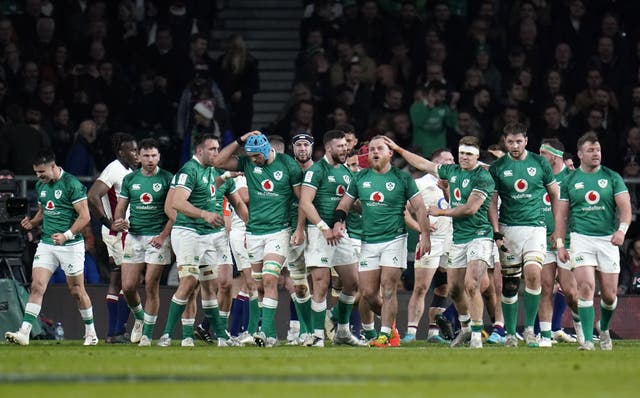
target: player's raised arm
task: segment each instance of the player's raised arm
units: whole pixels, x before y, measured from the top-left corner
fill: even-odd
[[[383,139],[386,145],[392,150],[397,153],[401,156],[410,164],[420,170],[431,174],[437,177],[436,164],[418,155],[404,149],[397,145],[397,144],[387,137],[384,137]]]

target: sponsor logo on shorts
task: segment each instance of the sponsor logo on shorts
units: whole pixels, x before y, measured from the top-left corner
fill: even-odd
[[[600,195],[597,191],[591,190],[585,194],[585,200],[589,205],[593,205],[598,203],[600,199]]]
[[[392,261],[394,264],[398,264],[399,262],[399,260],[397,256],[394,256],[392,259]]]
[[[324,264],[328,264],[328,258],[326,257],[321,257],[321,263]]]
[[[359,264],[360,266],[360,267],[364,268],[368,267],[368,264],[366,260],[361,260]]]
[[[576,263],[580,263],[584,262],[584,260],[583,256],[576,256],[574,259],[574,260]]]

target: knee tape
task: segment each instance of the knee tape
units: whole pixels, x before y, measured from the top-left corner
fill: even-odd
[[[186,276],[191,276],[197,279],[199,279],[200,271],[199,273],[199,268],[198,266],[188,265],[179,265],[178,268],[178,274],[179,278],[188,277]]]
[[[252,271],[251,274],[252,278],[256,281],[261,281],[262,279],[262,272],[258,272]]]
[[[507,278],[511,277],[516,278],[520,278],[520,277],[522,273],[522,265],[520,264],[516,264],[518,265],[503,266],[501,270],[501,271],[503,278]]]
[[[282,267],[277,261],[269,260],[270,261],[265,261],[263,267],[263,273],[267,273],[276,277],[279,277]]]

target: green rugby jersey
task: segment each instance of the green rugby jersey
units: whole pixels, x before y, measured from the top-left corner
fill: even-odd
[[[555,182],[549,162],[540,155],[527,151],[524,160],[514,160],[508,154],[495,161],[490,167],[489,171],[494,180],[495,190],[499,195],[501,200],[500,213],[500,223],[510,226],[544,226],[543,204],[540,200],[546,191],[546,187]]]
[[[45,184],[40,181],[36,182],[35,191],[37,195],[37,200],[43,213],[42,232],[41,242],[53,245],[55,244],[51,236],[56,233],[64,233],[71,227],[77,218],[78,214],[72,205],[87,199],[85,186],[74,176],[60,169],[61,173],[58,180],[49,182]],[[83,241],[83,237],[81,233],[76,233],[75,238],[67,241],[63,245],[72,245]]]
[[[545,192],[542,197],[543,205],[543,210],[545,218],[545,223],[547,230],[547,237],[549,238],[555,229],[555,221],[553,216],[551,203],[549,193]],[[573,172],[566,167],[564,167],[559,173],[554,175],[556,180],[559,185],[560,189],[569,175]],[[547,251],[556,250],[552,248],[551,242],[547,239]],[[568,232],[565,241],[565,246],[569,248],[569,235]]]
[[[475,214],[469,217],[457,218],[453,218],[453,242],[456,244],[463,244],[478,238],[492,238],[492,227],[488,218],[488,211],[491,199],[495,187],[494,182],[490,174],[483,167],[478,166],[471,170],[464,170],[459,165],[453,164],[444,164],[438,166],[437,170],[439,178],[448,180],[449,184],[450,202],[450,206],[454,208],[465,205],[473,192],[479,193],[484,197],[484,201],[481,206]]]
[[[346,165],[340,164],[335,167],[329,164],[325,156],[321,160],[315,163],[307,170],[304,176],[303,185],[313,188],[316,192],[313,204],[317,210],[322,220],[328,223],[332,223],[336,207],[343,196],[352,177],[352,173]]]
[[[615,196],[628,191],[621,176],[616,172],[601,165],[598,170],[592,173],[586,173],[580,169],[577,169],[567,177],[561,188],[560,200],[569,202],[569,231],[591,236],[604,236],[613,234],[616,230],[617,224]]]
[[[360,199],[362,204],[362,212],[363,226],[362,241],[369,243],[378,243],[390,241],[407,233],[404,218],[405,205],[408,200],[419,194],[415,181],[409,174],[394,167],[383,174],[379,174],[370,169],[363,170],[353,177],[347,189],[346,195],[354,199]]]
[[[261,166],[255,165],[247,155],[238,158],[238,171],[243,171],[246,178],[249,196],[249,219],[247,225],[247,232],[252,234],[261,235],[274,233],[290,227],[291,215],[291,205],[292,199],[295,195],[292,188],[300,185],[302,178],[302,170],[296,161],[288,155],[276,153],[272,163]]]
[[[164,211],[164,206],[166,195],[170,187],[172,176],[169,172],[158,167],[154,175],[147,176],[142,173],[142,169],[136,170],[124,177],[119,197],[128,200],[129,204],[129,233],[136,235],[142,235],[151,236],[161,233],[168,219]]]
[[[215,180],[221,173],[213,167],[208,167],[203,165],[194,157],[182,166],[176,175],[174,187],[188,190],[190,193],[188,200],[194,207],[211,212],[216,212],[222,216],[222,205],[224,193],[235,190],[235,184],[232,179],[228,180],[220,187],[216,188]],[[223,226],[217,228],[207,223],[201,218],[191,218],[179,212],[178,211],[174,227],[192,230],[201,235],[215,233],[225,228]]]

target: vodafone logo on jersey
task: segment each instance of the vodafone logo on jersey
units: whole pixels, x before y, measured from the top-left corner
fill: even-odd
[[[139,200],[140,198],[140,202],[144,204],[149,204],[153,202],[153,198],[151,194],[144,192],[146,193],[141,194]]]
[[[454,198],[458,201],[462,200],[461,199],[461,192],[459,188],[455,188],[453,194]]]
[[[55,205],[53,201],[49,200],[46,204],[45,206],[46,210],[53,210],[55,209]]]
[[[549,206],[551,205],[550,197],[548,193],[546,191],[543,196],[543,201],[544,205]]]
[[[377,192],[373,192],[370,196],[370,200],[374,202],[384,202],[384,195],[382,192],[376,191]]]
[[[274,185],[272,181],[267,179],[268,180],[264,180],[261,184],[264,191],[268,192],[272,192],[274,188]]]
[[[514,184],[514,188],[517,192],[521,193],[526,191],[528,187],[528,182],[524,179],[518,179]]]
[[[338,185],[336,189],[336,195],[339,196],[343,196],[346,190],[344,186],[342,185]]]
[[[212,197],[216,195],[216,188],[214,184],[210,184],[210,194]]]
[[[596,191],[590,190],[592,191],[588,191],[585,195],[585,200],[589,205],[593,205],[598,203],[600,199],[600,194]]]

